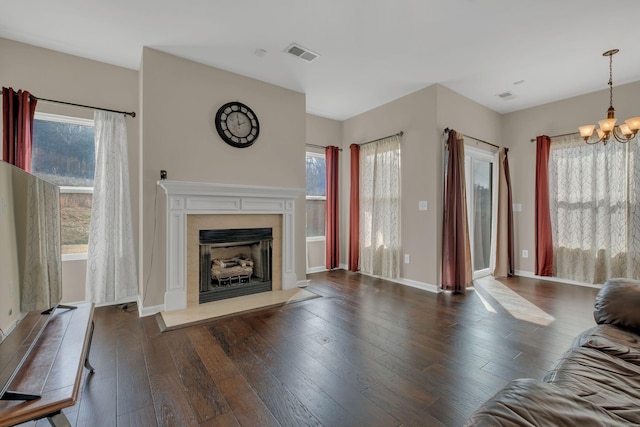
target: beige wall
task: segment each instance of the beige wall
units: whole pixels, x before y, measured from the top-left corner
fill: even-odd
[[[437,283],[439,269],[438,265],[439,253],[437,249],[437,214],[434,208],[437,202],[440,179],[439,171],[441,167],[441,140],[437,126],[437,86],[432,86],[347,120],[343,124],[343,134],[342,193],[341,202],[343,207],[342,213],[341,229],[347,231],[349,214],[349,185],[350,181],[349,146],[353,143],[357,144],[377,139],[402,131],[404,132],[401,142],[401,192],[401,238],[404,253],[412,255],[411,264],[402,264],[401,277],[432,285]],[[341,262],[346,264],[348,256],[348,237],[345,232],[341,247]],[[430,210],[418,212],[418,200],[427,200],[430,206]]]
[[[306,114],[306,143],[322,146],[330,146],[328,145],[340,146],[342,141],[342,136],[343,122],[309,114]],[[320,152],[324,152],[324,150],[316,147],[307,147],[307,151]]]
[[[343,213],[342,230],[348,230],[348,205],[349,183],[348,146],[352,143],[359,143],[383,137],[404,130],[401,144],[402,196],[401,226],[403,254],[410,254],[411,264],[402,264],[401,278],[427,285],[436,285],[440,282],[442,202],[442,133],[446,127],[500,145],[501,119],[499,114],[440,85],[433,85],[345,121],[343,127],[343,147],[345,151],[342,172],[343,179],[342,192]],[[341,260],[346,264],[348,240],[345,235]],[[428,211],[418,211],[418,201],[428,201]]]
[[[138,71],[131,70],[5,39],[0,38],[0,84],[6,87],[26,90],[39,97],[126,111],[136,111],[138,107]],[[138,124],[140,119],[127,116],[126,120],[128,134],[132,208],[134,236],[137,245],[139,187],[135,178],[138,173],[139,153]],[[81,292],[84,296],[85,279],[83,266],[87,263],[83,261],[65,261],[63,268],[63,300],[70,301],[67,295],[72,295],[74,302]],[[93,118],[93,110],[67,106],[39,101],[36,111],[41,112],[86,118]],[[72,271],[77,274],[65,274]]]
[[[522,204],[522,212],[514,212],[515,245],[516,270],[533,274],[535,244],[534,235],[535,219],[534,204],[535,182],[535,143],[529,142],[532,138],[545,134],[550,136],[576,132],[579,125],[593,124],[606,117],[606,111],[609,105],[608,89],[580,96],[508,114],[503,116],[503,139],[506,145],[510,147],[509,157],[513,191],[513,202]],[[625,119],[640,114],[640,81],[614,87],[614,105],[619,124]],[[529,254],[528,258],[522,258],[522,250],[528,250]]]
[[[418,200],[427,200],[433,207],[436,202],[440,180],[438,174],[441,162],[440,139],[436,123],[437,111],[437,86],[431,86],[345,121],[343,127],[343,156],[344,160],[342,168],[342,202],[344,209],[340,228],[346,231],[349,225],[349,146],[354,143],[358,144],[387,136],[403,131],[401,146],[402,177],[401,184],[402,197],[401,214],[402,222],[401,226],[403,253],[412,254],[411,264],[402,264],[401,277],[429,284],[437,284],[438,274],[438,264],[436,213],[433,208],[428,211],[418,212]],[[346,265],[348,257],[348,240],[346,232],[342,244],[341,261]]]
[[[144,259],[141,281],[149,286],[143,293],[145,307],[164,304],[165,278],[164,252],[156,245],[153,265],[150,265],[153,236],[154,198],[160,169],[166,169],[170,180],[273,186],[305,189],[305,144],[306,128],[305,95],[252,79],[166,54],[146,47],[142,56],[142,69],[140,73],[142,142],[141,153],[141,178],[143,193],[141,212],[142,223],[141,252]],[[217,134],[213,120],[218,107],[235,99],[253,108],[260,122],[260,136],[255,144],[246,148],[235,148],[224,143]],[[299,254],[305,245],[304,196],[303,190],[296,206],[296,249]],[[305,260],[303,256],[296,256],[296,271],[298,280],[304,280]]]

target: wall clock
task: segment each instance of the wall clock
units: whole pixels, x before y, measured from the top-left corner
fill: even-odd
[[[259,123],[257,117],[251,108],[239,102],[229,102],[220,107],[215,116],[215,123],[217,131],[222,139],[231,146],[242,148],[250,146],[255,142],[259,134]]]

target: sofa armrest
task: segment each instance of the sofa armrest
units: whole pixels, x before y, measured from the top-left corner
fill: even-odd
[[[516,379],[508,384],[474,413],[464,426],[498,426],[614,426],[629,425],[626,420],[595,405],[587,400],[555,386],[532,379]]]
[[[611,324],[632,331],[640,332],[640,281],[619,278],[607,280],[596,297],[594,305],[594,318],[597,324]]]

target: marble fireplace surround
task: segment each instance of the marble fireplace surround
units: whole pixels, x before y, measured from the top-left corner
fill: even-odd
[[[164,299],[164,311],[182,310],[197,303],[199,282],[197,234],[200,229],[250,228],[264,226],[273,228],[274,237],[272,261],[273,290],[283,290],[295,288],[297,284],[295,269],[295,201],[305,190],[292,188],[237,185],[195,182],[162,180],[157,183],[166,192],[166,287]]]

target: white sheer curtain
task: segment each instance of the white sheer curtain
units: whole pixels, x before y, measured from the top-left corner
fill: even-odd
[[[360,269],[363,273],[392,278],[399,277],[400,257],[400,136],[393,136],[360,146]]]
[[[100,111],[96,111],[94,116],[95,126],[96,162],[88,251],[86,288],[89,299],[96,303],[114,303],[128,301],[138,293],[133,240],[129,185],[126,124],[123,114]]]
[[[640,149],[637,143],[622,144],[615,141],[606,144],[588,145],[577,135],[552,139],[549,166],[550,204],[554,251],[554,276],[590,283],[603,283],[607,278],[620,277],[640,279],[640,210],[638,206],[638,192],[640,188]]]

